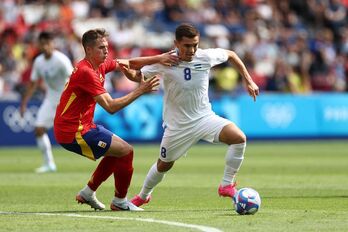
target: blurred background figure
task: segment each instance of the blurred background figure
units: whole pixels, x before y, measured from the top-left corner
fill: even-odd
[[[34,60],[33,66],[24,72],[24,75],[28,75],[30,71],[30,81],[24,94],[21,102],[20,109],[21,116],[23,117],[26,111],[27,103],[42,80],[46,90],[45,98],[37,114],[37,118],[35,124],[35,133],[37,145],[42,152],[43,160],[42,166],[36,169],[36,173],[55,172],[56,170],[56,165],[53,157],[50,139],[47,134],[47,130],[53,127],[53,122],[57,105],[59,101],[61,93],[73,69],[70,59],[61,52],[55,49],[54,46],[53,36],[50,32],[44,31],[39,34],[38,39],[38,47],[42,53]]]

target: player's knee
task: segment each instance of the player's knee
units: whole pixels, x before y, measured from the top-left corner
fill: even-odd
[[[246,143],[247,139],[246,135],[242,132],[241,132],[238,139],[239,141],[236,143]]]
[[[239,133],[235,136],[231,138],[230,139],[227,144],[229,145],[238,144],[245,144],[247,140],[246,135],[242,132]]]
[[[159,160],[158,160],[157,164],[157,168],[158,172],[166,172],[170,170],[174,164],[174,161],[170,162],[166,162]]]
[[[46,133],[46,129],[41,127],[36,127],[35,130],[35,135],[36,137],[40,137],[44,135]]]
[[[125,144],[122,148],[122,153],[121,151],[122,155],[120,156],[125,156],[129,155],[133,157],[133,153],[134,151],[132,146],[128,144]]]
[[[117,144],[117,146],[111,146],[108,152],[109,155],[117,157],[123,157],[129,155],[133,156],[133,147],[127,143],[120,143],[122,144]]]

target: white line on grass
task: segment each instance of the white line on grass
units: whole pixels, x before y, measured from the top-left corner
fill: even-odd
[[[83,215],[71,213],[64,214],[62,213],[35,213],[27,212],[29,213],[23,212],[6,212],[0,211],[0,214],[22,215],[27,215],[27,214],[31,215],[46,216],[62,216],[67,217],[88,218],[106,219],[117,220],[128,220],[139,221],[143,222],[156,223],[168,225],[180,227],[191,228],[196,229],[200,231],[207,232],[221,232],[223,231],[216,228],[211,227],[192,224],[189,224],[171,221],[159,220],[154,219],[150,218],[135,218],[127,217],[107,216],[87,215]]]

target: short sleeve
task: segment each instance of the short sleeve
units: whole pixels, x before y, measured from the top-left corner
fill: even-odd
[[[30,76],[30,80],[33,81],[37,81],[40,77],[38,70],[39,64],[38,59],[35,59],[34,63],[33,64],[32,70]]]
[[[213,66],[226,62],[228,59],[228,54],[226,50],[224,49],[218,48],[214,48],[216,49],[206,49],[205,51],[209,58],[210,65]]]

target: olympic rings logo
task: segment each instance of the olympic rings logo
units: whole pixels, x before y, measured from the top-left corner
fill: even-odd
[[[296,117],[297,112],[295,107],[294,104],[290,103],[266,103],[261,109],[261,111],[262,117],[270,128],[288,128],[291,123],[293,122]]]
[[[29,133],[33,131],[34,131],[36,118],[37,117],[38,107],[39,106],[29,106],[28,107],[23,117],[21,117],[20,113],[19,108],[18,108],[14,106],[8,106],[4,109],[3,114],[3,118],[6,125],[15,133],[19,133],[23,131]]]

